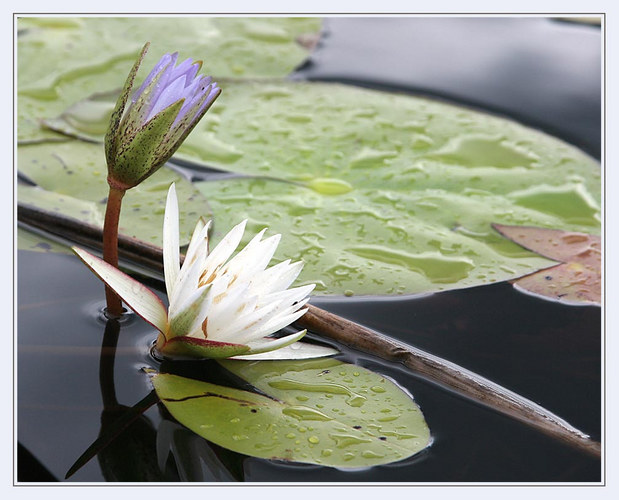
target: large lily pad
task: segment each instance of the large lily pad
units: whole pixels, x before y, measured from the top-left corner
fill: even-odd
[[[251,84],[228,84],[219,114],[207,118],[184,144],[178,156],[190,161],[262,178],[245,180],[231,179],[199,185],[211,203],[222,231],[238,219],[249,217],[255,229],[267,226],[285,234],[278,258],[303,258],[307,263],[301,279],[318,282],[317,293],[373,294],[426,292],[471,286],[517,277],[552,264],[500,240],[490,227],[491,222],[533,225],[571,230],[599,231],[599,165],[579,150],[539,132],[499,118],[431,101],[336,85],[311,83]]]
[[[430,445],[430,434],[421,411],[410,396],[389,380],[366,369],[331,359],[300,362],[268,361],[251,362],[226,360],[223,365],[261,390],[266,396],[167,374],[153,374],[153,384],[164,405],[177,420],[201,436],[219,445],[237,452],[257,457],[349,468],[363,467],[399,461],[416,453]]]
[[[190,17],[93,17],[78,18],[24,17],[18,20],[18,137],[19,141],[47,140],[58,135],[39,128],[39,119],[55,116],[77,101],[99,91],[120,88],[132,63],[146,41],[152,41],[150,52],[142,65],[146,72],[166,52],[178,51],[182,58],[190,57],[204,60],[204,72],[218,77],[284,77],[305,59],[308,51],[296,41],[300,36],[320,31],[321,20],[317,18],[271,18],[207,17],[194,16]]]
[[[226,83],[225,92],[179,150],[177,157],[196,164],[249,175],[250,179],[227,179],[198,185],[215,210],[216,238],[243,218],[249,218],[253,231],[267,226],[284,235],[276,259],[301,258],[307,263],[300,279],[317,283],[317,294],[386,294],[419,293],[474,286],[518,277],[553,264],[548,260],[529,253],[497,236],[490,223],[536,226],[591,233],[599,232],[600,170],[596,162],[575,148],[553,138],[510,121],[437,102],[331,84],[308,83]],[[90,127],[97,114],[97,98],[80,103],[59,121],[76,133],[98,139]]]
[[[18,169],[38,186],[19,186],[18,193],[19,201],[53,212],[57,211],[91,224],[102,226],[105,211],[108,188],[106,180],[107,172],[102,146],[78,141],[71,141],[62,143],[46,143],[23,145],[18,148]],[[120,233],[162,246],[162,229],[166,192],[171,183],[175,182],[180,203],[181,235],[181,244],[187,244],[199,216],[209,216],[210,212],[207,202],[191,183],[175,172],[164,167],[138,186],[128,191],[124,198],[120,222]]]

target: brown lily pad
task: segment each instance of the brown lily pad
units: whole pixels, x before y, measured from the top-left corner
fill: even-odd
[[[556,266],[547,268],[513,281],[514,286],[519,290],[572,305],[601,304],[601,241],[599,236],[583,233],[532,227],[493,224],[494,229],[507,238],[525,248],[543,256],[561,262]]]

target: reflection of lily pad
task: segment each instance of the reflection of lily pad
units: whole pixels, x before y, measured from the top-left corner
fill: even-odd
[[[299,36],[320,31],[320,18],[226,18],[192,16],[188,17],[105,17],[69,18],[21,17],[18,22],[19,35],[17,48],[18,66],[18,137],[19,141],[48,138],[55,135],[38,127],[38,119],[55,117],[75,102],[97,92],[119,88],[139,51],[147,40],[153,43],[143,66],[148,69],[166,52],[179,51],[181,58],[191,57],[204,60],[204,72],[218,77],[284,77],[305,59],[308,51],[296,41]]]
[[[514,281],[514,287],[533,294],[571,304],[601,304],[601,242],[599,236],[580,233],[532,227],[493,225],[501,234],[524,247],[548,258],[562,262],[562,264],[537,272]]]
[[[64,214],[92,224],[102,225],[107,194],[107,170],[101,145],[90,144],[78,141],[71,141],[62,144],[50,143],[23,145],[18,148],[18,169],[40,187],[20,186],[18,193],[19,201],[50,211],[59,211]],[[120,222],[120,233],[161,246],[161,238],[166,191],[171,183],[175,181],[181,209],[181,243],[187,243],[198,218],[203,215],[209,217],[209,208],[207,202],[191,183],[169,169],[163,168],[138,186],[128,191],[124,199]]]
[[[48,253],[64,253],[71,256],[73,253],[68,246],[63,245],[57,242],[24,229],[18,227],[18,248],[21,250],[27,250]]]
[[[221,362],[224,366],[262,391],[266,396],[166,374],[153,375],[152,381],[162,402],[175,418],[201,436],[223,447],[251,456],[348,468],[364,467],[402,460],[424,449],[430,442],[429,430],[419,408],[409,396],[389,380],[366,369],[334,360],[314,360],[302,362],[264,361],[255,362],[233,361]]]

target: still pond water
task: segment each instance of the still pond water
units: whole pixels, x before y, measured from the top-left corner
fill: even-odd
[[[384,89],[422,93],[504,114],[555,134],[595,156],[600,156],[599,101],[599,28],[539,19],[396,19],[338,18],[326,20],[326,33],[309,62],[295,73],[295,78],[339,81]],[[242,456],[211,445],[171,420],[159,407],[151,407],[117,443],[78,471],[70,481],[262,481],[337,482],[600,481],[600,461],[558,443],[518,423],[431,384],[396,366],[343,348],[342,358],[390,377],[416,397],[435,439],[428,449],[406,461],[361,471],[345,471],[315,466],[285,464]],[[521,294],[505,283],[426,296],[391,299],[351,298],[313,299],[314,304],[461,365],[535,401],[599,441],[601,432],[601,310],[596,307],[570,307]],[[102,284],[79,262],[71,256],[20,252],[18,259],[18,472],[20,481],[60,481],[78,456],[93,442],[110,417],[103,412],[101,388],[110,391],[109,370],[100,384],[99,357],[105,322],[96,319],[103,304]],[[160,367],[150,354],[154,331],[138,318],[129,318],[122,326],[113,371],[115,397],[120,404],[130,407],[152,391],[143,369]],[[495,85],[484,83],[488,74],[503,75]],[[403,50],[411,45],[424,48],[417,51]],[[367,40],[382,40],[370,47]],[[449,31],[449,40],[438,35]],[[435,64],[448,58],[450,64]]]

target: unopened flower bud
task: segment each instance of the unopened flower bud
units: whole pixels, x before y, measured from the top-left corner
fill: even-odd
[[[159,169],[173,154],[210,107],[221,91],[209,76],[198,75],[202,62],[188,59],[177,65],[178,53],[164,55],[155,66],[128,103],[136,74],[148,48],[148,42],[142,50],[128,76],[111,118],[109,129],[105,137],[105,150],[108,167],[108,182],[114,189],[125,190],[135,186]]]

